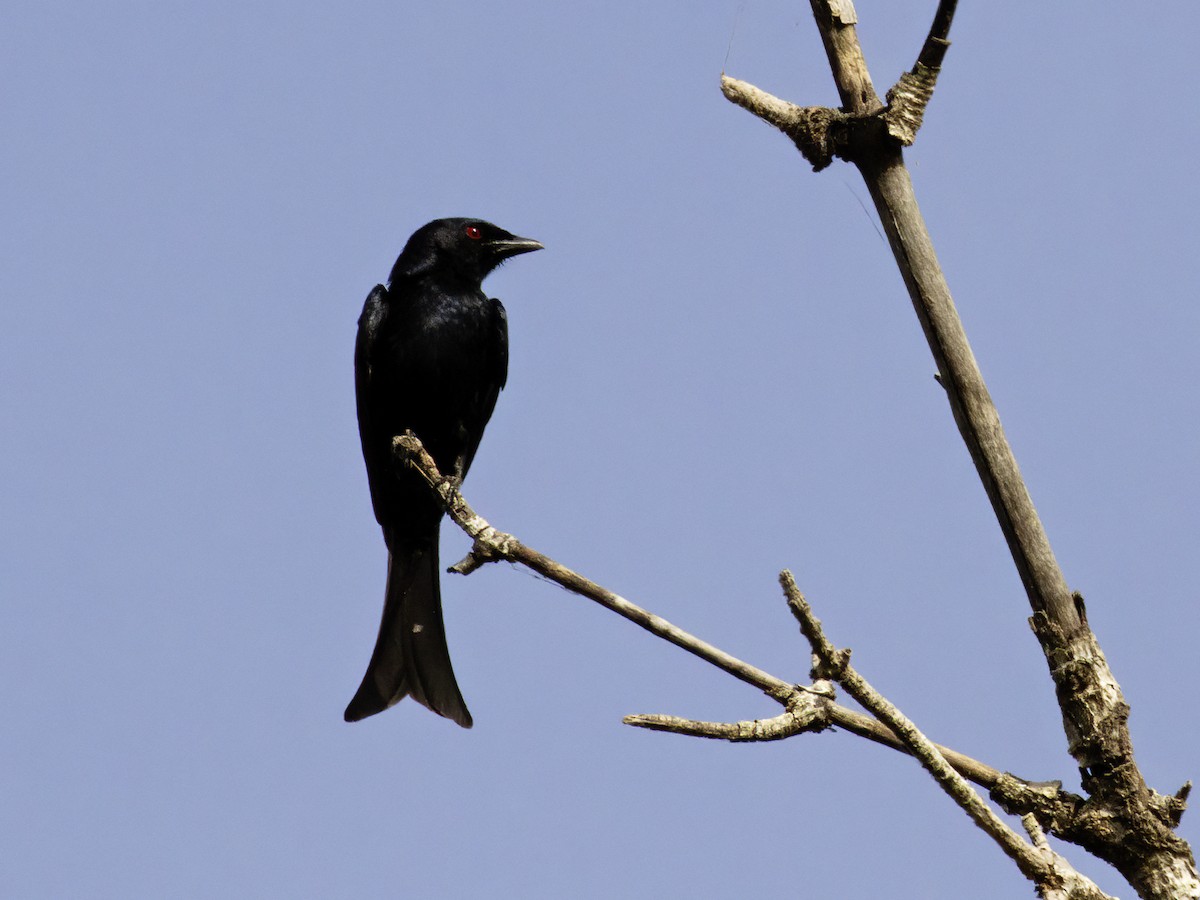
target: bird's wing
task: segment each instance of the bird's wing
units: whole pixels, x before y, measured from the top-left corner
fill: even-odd
[[[378,439],[378,426],[371,418],[372,366],[377,350],[377,342],[382,321],[386,311],[385,300],[388,290],[382,285],[376,285],[367,298],[359,320],[355,349],[355,381],[358,424],[373,506],[377,520],[382,524],[382,480],[387,469],[390,446]]]
[[[468,431],[474,438],[465,449],[461,474],[465,475],[476,453],[485,428],[494,410],[500,392],[506,384],[508,364],[508,333],[506,312],[501,302],[493,297],[490,301],[492,311],[489,356],[485,376],[475,396]]]
[[[493,381],[497,386],[492,401],[492,408],[495,403],[495,397],[506,384],[509,358],[508,343],[508,328],[506,311],[503,305],[498,299],[492,298],[494,330],[494,356]],[[488,416],[492,413],[489,407]]]

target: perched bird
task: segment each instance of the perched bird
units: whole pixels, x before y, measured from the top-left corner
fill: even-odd
[[[473,724],[453,673],[444,630],[439,583],[438,537],[443,512],[427,483],[393,455],[393,437],[411,429],[431,454],[442,473],[460,480],[466,475],[508,373],[507,315],[500,301],[486,297],[480,285],[485,277],[508,257],[543,248],[542,243],[514,235],[486,221],[469,218],[449,218],[432,221],[412,234],[392,269],[387,287],[378,284],[368,295],[359,323],[354,357],[358,423],[373,507],[389,552],[387,583],[380,631],[366,674],[345,712],[345,721],[356,721],[389,708],[407,695],[431,710],[468,728]]]

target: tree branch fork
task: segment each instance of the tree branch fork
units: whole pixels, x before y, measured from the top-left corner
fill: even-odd
[[[835,157],[851,162],[860,162],[866,154],[875,152],[881,142],[893,142],[897,147],[913,145],[934,91],[942,60],[949,46],[948,35],[954,4],[944,2],[913,68],[902,75],[886,95],[886,103],[880,103],[871,89],[864,98],[864,108],[850,111],[821,106],[800,106],[779,98],[749,83],[721,73],[721,90],[726,98],[777,128],[790,138],[816,172],[829,166]],[[844,10],[838,20],[846,23]]]
[[[1041,827],[1081,846],[1113,865],[1144,898],[1200,898],[1200,878],[1190,846],[1175,833],[1191,784],[1170,797],[1155,792],[1145,782],[1134,759],[1128,724],[1129,708],[1090,627],[1081,595],[1070,591],[1029,494],[964,331],[905,168],[901,149],[914,141],[946,50],[956,0],[942,0],[916,64],[887,94],[886,104],[876,95],[856,33],[856,17],[850,0],[810,0],[842,104],[840,109],[798,106],[725,75],[721,87],[727,98],[784,132],[817,170],[839,157],[855,164],[864,178],[932,353],[955,420],[1002,529],[1033,610],[1030,623],[1046,657],[1060,707],[1069,751],[1077,762],[1087,797],[1065,823],[1044,809],[1038,816]]]

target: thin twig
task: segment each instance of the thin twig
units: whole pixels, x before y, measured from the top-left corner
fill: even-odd
[[[818,731],[830,726],[822,723],[814,710],[814,715],[807,717],[785,712],[773,718],[731,723],[706,722],[665,715],[631,715],[623,718],[625,724],[652,730],[668,732],[689,736],[725,740],[731,742],[761,742],[785,739],[807,731]]]

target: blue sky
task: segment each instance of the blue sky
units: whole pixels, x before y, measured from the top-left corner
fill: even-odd
[[[806,3],[339,4],[36,3],[8,10],[2,35],[0,394],[2,778],[0,891],[19,897],[672,897],[759,891],[768,896],[1017,897],[1028,890],[1014,869],[908,759],[840,733],[744,747],[634,731],[619,721],[633,711],[732,721],[776,714],[770,700],[584,601],[509,566],[443,580],[450,647],[476,726],[468,733],[410,703],[352,727],[340,719],[370,654],[382,599],[386,555],[369,504],[354,418],[351,356],[358,310],[414,228],[439,215],[480,215],[547,245],[488,280],[510,317],[511,375],[465,488],[468,499],[496,525],[730,652],[785,678],[804,680],[809,658],[774,581],[789,566],[837,644],[854,647],[856,666],[937,740],[1025,777],[1077,784],[1021,587],[947,408],[902,285],[851,168],[812,174],[786,140],[720,97],[721,69],[801,104],[836,99]],[[1195,750],[1198,384],[1194,52],[1200,9],[1181,0],[1156,5],[1154,29],[1114,4],[961,3],[945,71],[909,164],[951,287],[1055,549],[1132,704],[1137,757],[1153,786],[1169,793],[1200,772]],[[913,62],[935,4],[858,0],[862,39],[880,92]],[[1065,853],[1111,892],[1130,891],[1071,847]],[[453,562],[467,543],[447,530],[443,553]]]

